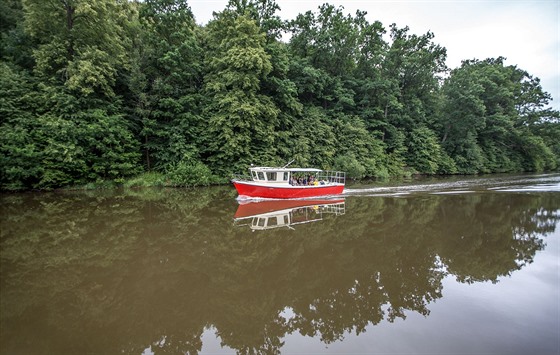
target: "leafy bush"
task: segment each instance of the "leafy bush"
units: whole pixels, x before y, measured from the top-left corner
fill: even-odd
[[[218,178],[212,174],[211,170],[206,165],[199,161],[193,160],[188,161],[184,161],[171,165],[167,171],[166,176],[169,180],[170,185],[175,187],[200,186],[206,186],[220,182]]]
[[[127,188],[138,187],[162,187],[166,185],[166,176],[159,172],[146,172],[142,174],[126,181],[123,186]]]
[[[348,178],[355,179],[362,179],[365,175],[366,170],[364,166],[358,162],[356,158],[351,154],[346,155],[337,157],[334,162],[334,166],[336,170],[345,171]]]

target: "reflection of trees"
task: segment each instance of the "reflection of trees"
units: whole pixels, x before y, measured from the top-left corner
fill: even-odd
[[[231,218],[236,208],[233,191],[227,187],[194,190],[149,190],[122,194],[84,193],[6,195],[1,197],[1,278],[0,283],[1,351],[8,353],[140,353],[149,346],[156,353],[196,353],[202,349],[201,335],[206,327],[213,326],[224,344],[241,352],[279,352],[284,335],[294,332],[320,337],[325,344],[341,339],[346,332],[363,332],[367,325],[404,318],[408,311],[429,315],[428,303],[442,296],[442,280],[449,272],[463,282],[495,281],[532,261],[536,251],[544,247],[543,236],[553,231],[558,220],[557,203],[551,195],[480,194],[405,198],[366,198],[346,199],[346,215],[326,218],[320,222],[298,226],[295,231],[279,229],[253,234],[249,229],[232,227]],[[289,308],[294,315],[285,319],[281,312]]]
[[[466,212],[461,214],[447,213],[439,225],[433,225],[434,233],[447,236],[438,240],[439,253],[449,272],[455,275],[459,281],[465,282],[488,281],[496,282],[498,277],[508,275],[532,261],[536,251],[543,249],[545,245],[541,237],[554,230],[558,217],[553,203],[553,194],[538,196],[521,195],[483,195],[458,197],[451,200],[443,200],[440,204],[441,211],[459,209]],[[550,212],[543,213],[543,209]]]

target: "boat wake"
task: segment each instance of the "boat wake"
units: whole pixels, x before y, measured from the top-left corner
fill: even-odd
[[[395,186],[345,188],[342,196],[386,196],[401,197],[416,194],[432,194],[436,195],[457,194],[462,194],[486,192],[518,192],[522,193],[539,192],[560,192],[560,174],[545,174],[541,175],[533,175],[513,177],[498,177],[468,178],[452,181],[412,184],[407,184]]]

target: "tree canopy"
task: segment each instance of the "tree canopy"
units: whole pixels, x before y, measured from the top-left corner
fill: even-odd
[[[554,170],[560,166],[560,113],[550,108],[551,95],[542,89],[539,79],[514,65],[505,65],[505,58],[471,59],[451,71],[446,65],[446,49],[437,43],[436,33],[414,34],[410,28],[368,21],[366,12],[345,13],[344,8],[326,4],[284,22],[278,16],[279,5],[273,0],[233,0],[206,25],[197,25],[187,0],[67,0],[54,2],[38,0],[7,0],[1,3],[0,72],[0,185],[3,190],[58,187],[107,180],[118,182],[145,172],[157,172],[177,186],[220,181],[235,172],[241,172],[250,164],[282,164],[295,158],[295,164],[346,170],[352,178],[401,176],[407,174],[466,174]]]

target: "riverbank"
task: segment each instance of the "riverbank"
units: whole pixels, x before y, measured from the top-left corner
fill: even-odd
[[[187,179],[178,179],[173,175],[156,172],[147,172],[131,178],[121,181],[115,181],[107,180],[89,183],[81,185],[77,185],[61,188],[64,190],[98,190],[124,188],[146,188],[155,187],[159,188],[168,187],[196,187],[203,186],[220,185],[228,183],[228,180],[224,179],[220,179],[212,176],[203,178],[198,180],[194,177]]]
[[[230,180],[226,178],[221,178],[211,174],[207,171],[195,171],[190,171],[190,174],[185,171],[180,174],[176,172],[167,173],[155,172],[146,172],[128,179],[112,180],[105,180],[62,187],[54,189],[41,189],[38,191],[67,190],[73,191],[86,190],[111,190],[123,188],[128,189],[151,188],[187,188],[226,185],[230,183]],[[443,179],[455,177],[480,177],[482,176],[495,177],[512,174],[510,173],[470,174],[422,174],[405,171],[402,175],[383,178],[347,179],[347,185],[359,185],[375,183],[376,184],[388,185],[396,183],[405,183],[420,179]],[[520,174],[540,174],[555,173],[559,171],[549,171],[545,172],[517,172]],[[31,190],[1,190],[1,192],[22,192]]]

